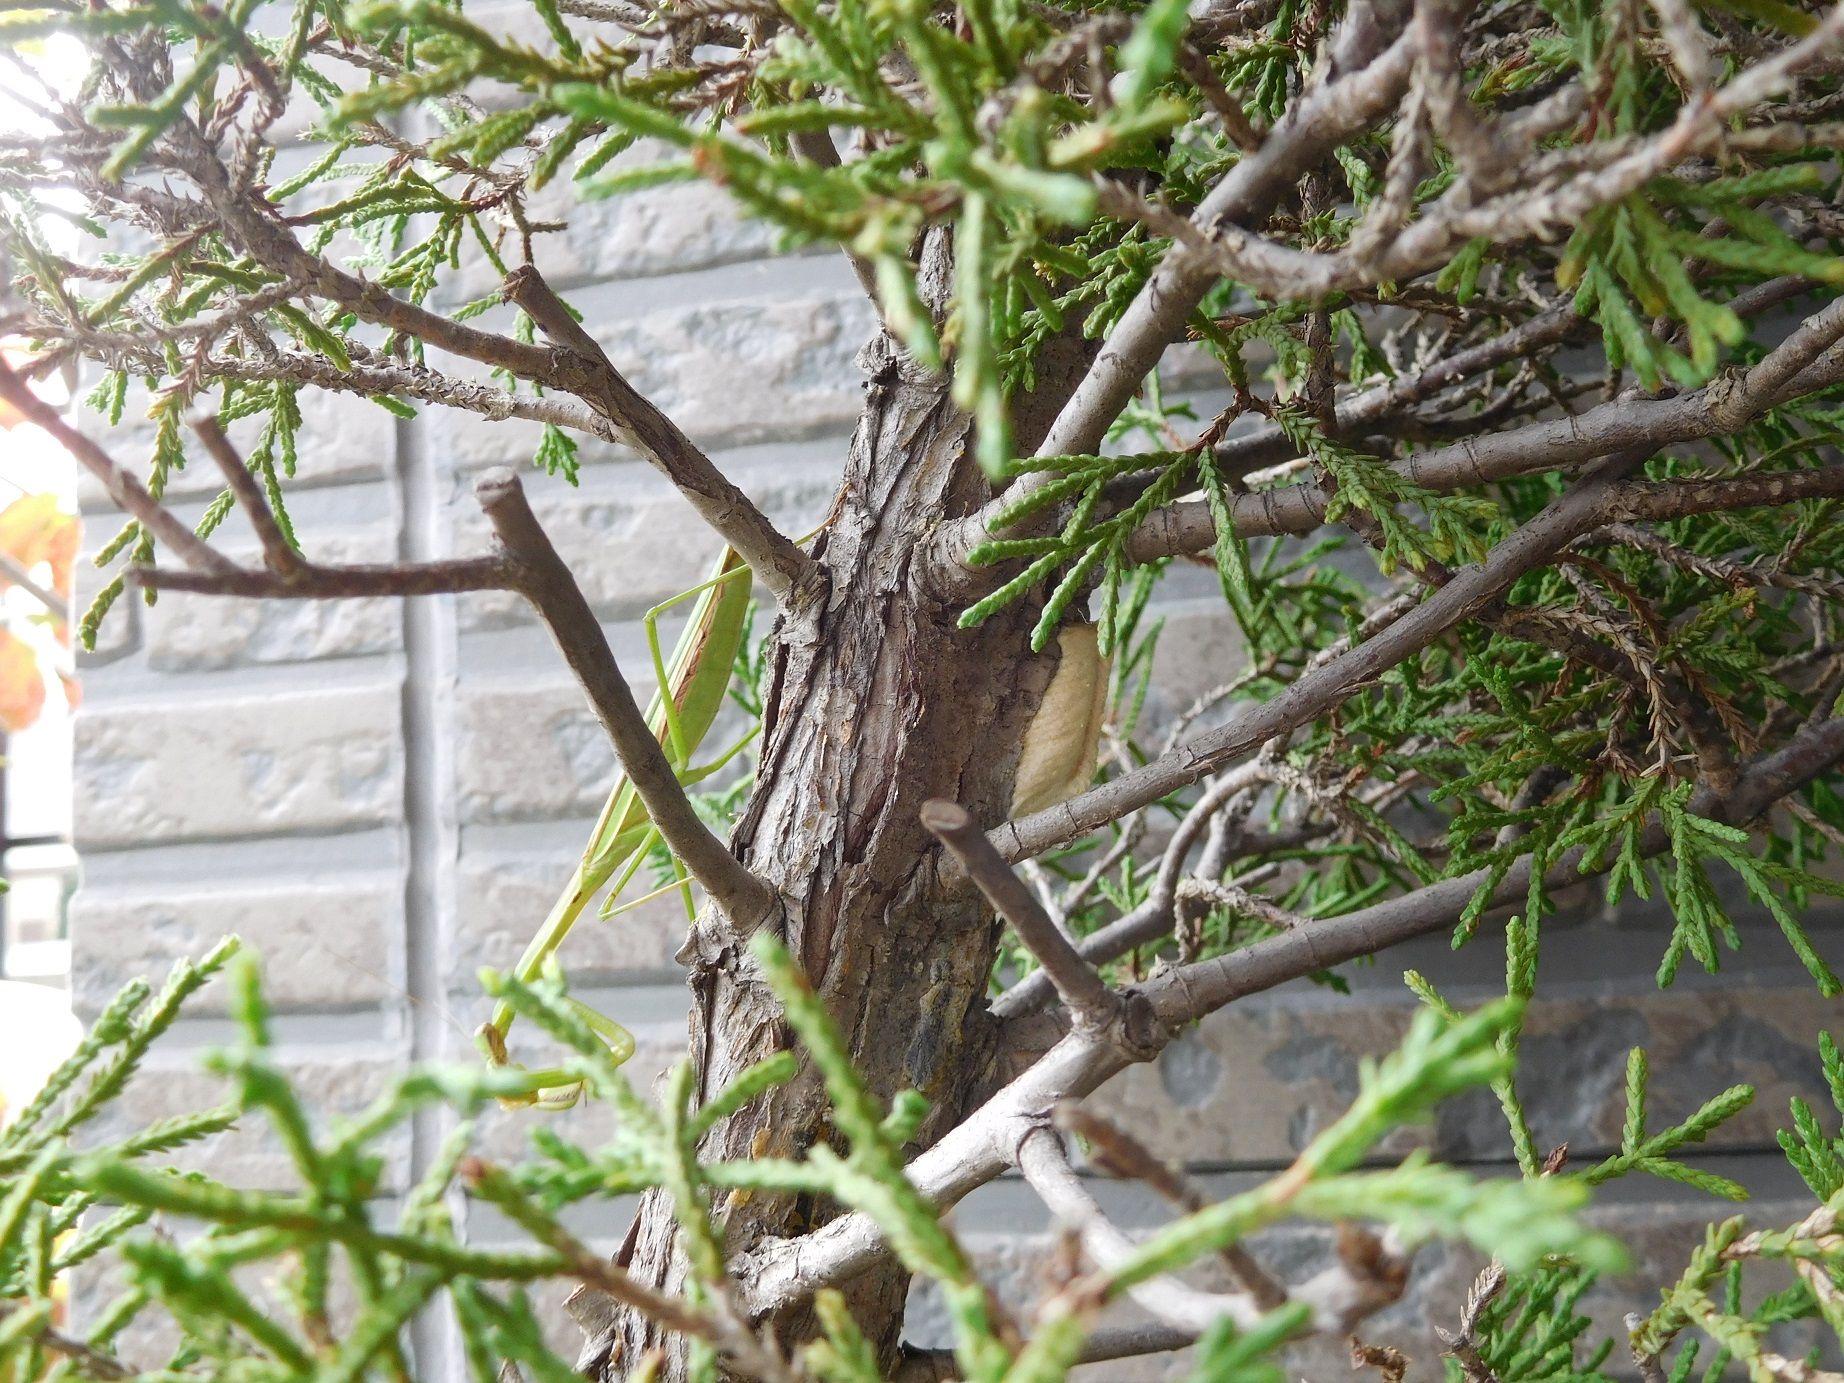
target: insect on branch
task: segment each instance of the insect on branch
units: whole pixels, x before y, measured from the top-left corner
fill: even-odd
[[[648,814],[666,844],[736,927],[749,930],[766,918],[775,904],[775,892],[731,854],[698,816],[618,666],[601,625],[576,580],[533,514],[517,476],[507,468],[493,468],[480,477],[474,491],[500,542],[510,573],[510,585],[533,604],[588,696]]]

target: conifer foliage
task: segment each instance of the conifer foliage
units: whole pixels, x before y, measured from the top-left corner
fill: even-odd
[[[1280,1380],[1299,1342],[1349,1336],[1360,1367],[1465,1380],[1837,1379],[1808,1342],[1844,1339],[1844,1146],[1829,1114],[1795,1101],[1781,1144],[1818,1204],[1791,1226],[1719,1218],[1654,1310],[1607,1339],[1583,1303],[1631,1255],[1584,1216],[1595,1188],[1618,1176],[1661,1178],[1722,1201],[1747,1195],[1694,1154],[1753,1094],[1721,1090],[1677,1123],[1649,1108],[1646,1053],[1631,1053],[1619,1148],[1576,1160],[1520,1099],[1519,1043],[1559,898],[1657,901],[1657,984],[1720,965],[1756,918],[1828,997],[1843,989],[1820,935],[1844,842],[1844,420],[1843,5],[1775,0],[528,0],[529,11],[434,0],[12,0],[0,8],[7,81],[36,118],[0,137],[0,247],[12,277],[0,399],[65,440],[121,507],[78,632],[90,645],[124,598],[419,599],[498,587],[529,599],[582,683],[658,836],[662,878],[695,882],[693,1051],[651,1095],[633,1090],[559,967],[483,986],[554,1045],[560,1075],[618,1111],[613,1142],[580,1148],[534,1118],[529,1157],[494,1165],[471,1148],[472,1116],[530,1090],[503,1067],[416,1070],[346,1123],[307,1110],[273,1055],[258,963],[233,943],[115,1001],[47,1091],[0,1133],[0,1380],[422,1378],[410,1323],[436,1311],[478,1380],[576,1377],[534,1299],[546,1283],[577,1286],[586,1371],[601,1378],[1049,1383],[1086,1361],[1188,1348],[1197,1380]],[[575,484],[583,437],[627,447],[666,476],[755,573],[766,643],[742,650],[733,692],[761,733],[749,771],[717,792],[687,792],[662,757],[588,604],[507,472],[479,486],[494,546],[425,563],[322,563],[290,493],[318,465],[303,422],[325,392],[355,393],[396,418],[442,409],[540,424],[531,485]],[[628,378],[545,277],[549,241],[581,202],[709,180],[784,244],[841,254],[879,316],[865,414],[828,527],[811,541],[785,534]],[[1434,934],[1505,950],[1505,998],[1467,1012],[1412,972],[1419,1013],[1395,1053],[1364,1066],[1352,1105],[1254,1189],[1212,1200],[1082,1101],[1236,999]],[[1040,695],[1060,630],[1089,619],[1111,664],[1094,781],[1066,802],[1006,821],[1016,742],[940,768],[976,710]],[[103,1117],[187,997],[215,975],[230,985],[238,1036],[209,1060],[233,1093],[227,1106],[125,1134]],[[1036,1301],[1002,1302],[946,1213],[969,1190],[1014,1172],[1068,1232]],[[1193,565],[1211,571],[1245,656],[1177,715],[1147,715],[1162,583]],[[1429,1357],[1365,1334],[1432,1240],[1490,1261]],[[1495,1093],[1520,1176],[1480,1178],[1389,1138],[1473,1086]],[[253,1190],[182,1169],[186,1147],[235,1124],[267,1127],[293,1162],[296,1190]],[[385,1145],[432,1104],[461,1122],[406,1197],[380,1197]],[[1084,1168],[1138,1177],[1173,1204],[1169,1221],[1135,1239],[1108,1221]],[[1290,1282],[1262,1259],[1262,1232],[1301,1221],[1341,1227],[1324,1271]],[[872,729],[823,760],[803,756],[811,689],[850,690]],[[631,1246],[611,1263],[567,1229],[577,1205],[642,1193]],[[938,651],[889,687],[848,613],[878,582],[875,630]],[[946,1307],[951,1350],[901,1348],[902,1280],[926,1282]],[[880,947],[963,1008],[893,1015]],[[89,382],[81,428],[35,399],[32,380],[80,361]],[[195,525],[162,503],[178,471],[213,465],[224,487]],[[105,1263],[122,1293],[96,1318],[65,1319],[63,1283]],[[468,1244],[452,1210],[465,1197],[525,1236],[511,1249]],[[212,541],[238,515],[262,540],[262,565],[234,564]],[[87,64],[74,87],[44,82],[46,46],[77,44]],[[799,861],[766,850],[785,819],[817,845]],[[1844,1111],[1844,1066],[1828,1037],[1815,1059]],[[145,456],[112,431],[144,411]]]

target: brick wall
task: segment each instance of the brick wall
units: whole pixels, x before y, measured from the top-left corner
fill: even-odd
[[[77,736],[77,830],[85,871],[74,919],[77,1002],[89,1012],[120,984],[238,931],[266,956],[283,1055],[324,1110],[352,1110],[411,1060],[472,1057],[467,1034],[484,1016],[475,971],[513,962],[578,854],[605,791],[612,760],[604,738],[546,638],[510,596],[415,602],[248,604],[169,595],[151,610],[124,598],[88,666]],[[844,265],[827,254],[775,258],[767,234],[735,220],[713,189],[668,187],[572,211],[571,231],[546,241],[541,262],[625,369],[787,530],[803,532],[826,510],[860,397],[852,359],[872,319]],[[1713,1164],[1759,1189],[1770,1217],[1800,1192],[1773,1149],[1771,1131],[1794,1091],[1821,1094],[1811,1039],[1839,1014],[1819,999],[1770,929],[1754,937],[1720,985],[1690,975],[1664,996],[1650,982],[1665,932],[1659,915],[1601,917],[1596,894],[1583,889],[1571,919],[1545,928],[1545,994],[1526,1042],[1525,1080],[1539,1137],[1591,1157],[1617,1139],[1623,1056],[1637,1042],[1652,1050],[1656,1119],[1676,1118],[1734,1080],[1759,1081],[1763,1097],[1711,1146]],[[1104,1101],[1218,1187],[1236,1188],[1285,1159],[1351,1098],[1358,1055],[1392,1045],[1412,1010],[1398,976],[1412,962],[1463,1003],[1499,994],[1501,959],[1489,939],[1455,956],[1438,940],[1352,971],[1349,998],[1303,984],[1242,1002],[1108,1088]],[[468,496],[472,476],[487,464],[528,462],[537,427],[435,412],[406,423],[361,400],[312,399],[292,512],[311,554],[333,560],[418,558],[479,549],[484,528]],[[639,616],[702,577],[716,544],[664,482],[627,452],[586,442],[581,488],[527,474],[536,507],[609,628],[617,654],[638,685],[648,669]],[[636,1030],[643,1076],[681,1051],[685,992],[671,960],[684,917],[670,897],[610,924],[584,923],[566,952],[583,996]],[[1234,669],[1238,644],[1208,580],[1170,585],[1154,709],[1181,704]],[[1599,1302],[1607,1320],[1676,1274],[1689,1243],[1720,1206],[1656,1183],[1619,1190],[1605,1212],[1640,1232],[1654,1272]],[[959,1218],[1008,1288],[1030,1292],[1046,1227],[1022,1186],[1002,1183],[978,1194]],[[193,1050],[224,1035],[220,994],[207,993],[120,1114],[137,1122],[216,1098]],[[1414,1293],[1369,1333],[1414,1344],[1457,1309],[1464,1259],[1431,1252],[1419,1264]],[[1507,1148],[1489,1096],[1453,1104],[1427,1136],[1444,1155],[1499,1168]],[[236,1131],[198,1154],[214,1173],[250,1185],[285,1179],[284,1159],[254,1135]],[[401,1187],[443,1132],[432,1120],[398,1146],[388,1192]],[[418,1341],[436,1377],[458,1377],[452,1345],[437,1322]],[[202,466],[173,487],[181,511],[194,516],[217,487]],[[1128,1187],[1101,1188],[1127,1223],[1153,1224],[1159,1213]],[[1325,1251],[1322,1236],[1295,1233],[1273,1249],[1284,1270]],[[83,494],[92,548],[115,530],[105,498],[93,487]],[[502,1116],[483,1136],[502,1153],[521,1145],[524,1117]],[[558,1117],[573,1135],[592,1139],[609,1116],[592,1107]],[[939,1318],[919,1300],[911,1333],[924,1344],[940,1339]],[[625,1222],[619,1204],[584,1230],[611,1241]],[[144,436],[124,429],[109,439],[120,456],[145,455]],[[1165,1376],[1123,1363],[1094,1371],[1113,1379]],[[1343,1377],[1347,1364],[1327,1357],[1311,1376]],[[223,541],[252,548],[234,515]],[[488,289],[477,280],[452,286],[458,300]]]

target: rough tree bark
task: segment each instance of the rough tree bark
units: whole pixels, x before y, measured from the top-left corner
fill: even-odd
[[[986,997],[1001,927],[965,877],[939,867],[944,857],[918,818],[922,803],[936,797],[959,801],[988,825],[1006,819],[1022,736],[1056,669],[1056,652],[1029,652],[1036,602],[1019,601],[974,631],[956,628],[957,609],[918,589],[911,561],[939,523],[977,512],[992,492],[972,453],[970,424],[950,403],[946,377],[918,366],[883,334],[862,351],[866,396],[828,528],[813,548],[829,583],[816,608],[797,613],[776,632],[758,780],[732,841],[741,859],[779,890],[786,908],[779,932],[846,1035],[859,1070],[881,1097],[914,1087],[933,1105],[916,1145],[923,1148],[964,1115],[993,1057],[997,1024]],[[738,934],[707,908],[680,955],[690,968],[690,1038],[701,1097],[789,1043],[778,1002],[756,976]],[[711,1157],[793,1155],[829,1136],[822,1093],[810,1074],[760,1099],[711,1133],[705,1151]],[[584,1291],[572,1303],[590,1338],[582,1363],[613,1382],[650,1349],[670,1346],[657,1325]],[[675,1290],[686,1277],[669,1195],[645,1196],[620,1258],[641,1279]],[[733,1197],[724,1210],[725,1236],[736,1250],[824,1223],[836,1210],[796,1197]],[[889,1355],[897,1348],[909,1279],[890,1262],[853,1281],[846,1293],[861,1328]],[[1052,344],[1038,392],[1018,409],[1024,442],[1035,442],[1093,350],[1076,336]],[[775,1324],[785,1345],[812,1336],[803,1313]],[[947,280],[945,237],[930,237],[938,282]]]

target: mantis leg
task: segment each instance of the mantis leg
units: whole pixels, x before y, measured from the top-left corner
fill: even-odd
[[[690,881],[674,859],[676,882],[632,900],[616,903],[632,876],[631,870],[610,889],[599,916],[601,920],[606,920],[652,899],[671,889],[681,889],[685,898],[689,917],[695,917]],[[759,736],[761,726],[752,727],[715,759],[695,768],[680,771],[680,782],[688,786],[699,782],[721,770]],[[640,848],[643,852],[653,847],[650,840]]]

